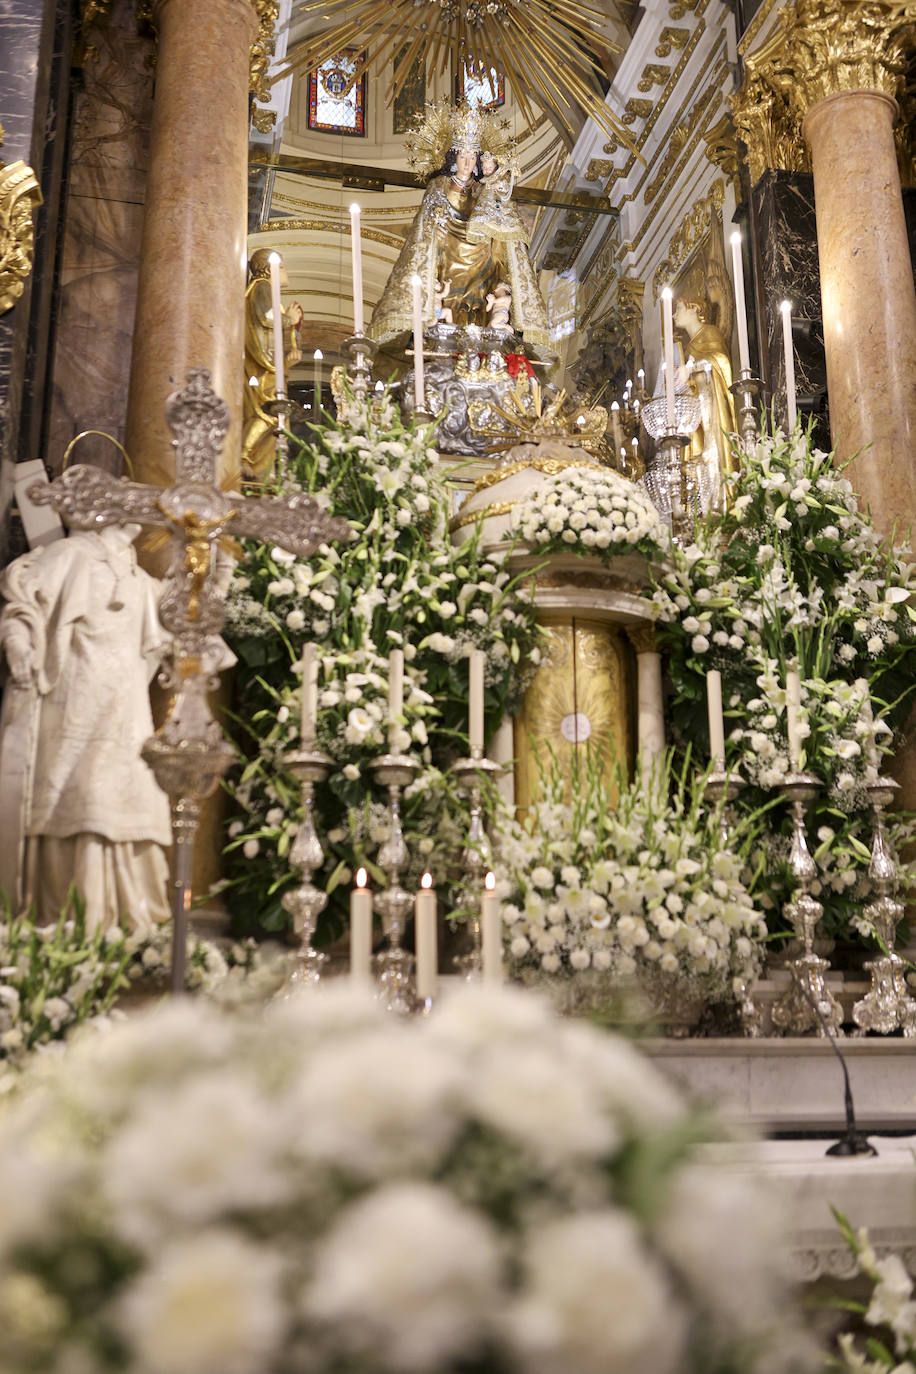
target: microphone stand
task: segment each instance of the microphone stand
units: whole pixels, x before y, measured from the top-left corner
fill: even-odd
[[[828,1024],[815,998],[811,996],[806,987],[800,982],[798,986],[809,1005],[833,1051],[840,1062],[844,1080],[844,1096],[846,1123],[845,1133],[824,1152],[829,1156],[847,1157],[856,1156],[878,1156],[878,1151],[857,1128],[850,1078],[845,1059]]]

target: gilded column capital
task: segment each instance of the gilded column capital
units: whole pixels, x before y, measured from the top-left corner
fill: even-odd
[[[655,630],[653,625],[632,625],[626,627],[626,633],[637,655],[658,652],[655,636]]]
[[[828,96],[858,90],[877,91],[894,99],[899,93],[906,73],[906,55],[913,45],[913,25],[916,20],[916,0],[797,0],[779,11],[776,26],[765,42],[745,59],[745,83],[730,99],[737,132],[747,148],[752,183],[768,168],[798,171],[811,170],[801,127],[808,112]]]
[[[23,293],[25,280],[32,270],[34,238],[33,210],[42,204],[42,196],[37,179],[31,167],[21,160],[7,164],[0,158],[0,315],[9,310]],[[4,131],[0,124],[0,148],[4,141]]]

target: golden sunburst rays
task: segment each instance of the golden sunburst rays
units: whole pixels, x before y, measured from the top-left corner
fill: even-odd
[[[577,134],[568,113],[570,102],[577,105],[611,135],[635,152],[631,135],[608,108],[595,87],[595,79],[605,77],[598,50],[621,52],[620,46],[604,36],[605,12],[583,0],[309,0],[300,11],[319,11],[329,26],[293,47],[272,80],[277,81],[295,72],[309,71],[347,47],[358,46],[366,56],[352,77],[357,81],[368,65],[379,69],[399,53],[387,95],[389,101],[401,89],[415,60],[421,57],[429,71],[446,73],[453,58],[493,66],[509,80],[523,118],[533,123],[534,105],[553,111],[571,139]]]

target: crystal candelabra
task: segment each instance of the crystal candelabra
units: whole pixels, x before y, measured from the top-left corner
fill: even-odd
[[[482,894],[485,876],[492,868],[492,850],[483,817],[483,788],[487,780],[493,781],[502,770],[500,765],[486,757],[479,746],[473,746],[469,757],[457,760],[451,770],[461,791],[468,796],[469,822],[467,835],[461,858],[464,872],[469,876],[471,887],[475,893]],[[454,962],[466,979],[471,980],[481,977],[483,972],[480,903],[475,901],[472,906],[471,925],[472,947],[468,953],[456,956]]]
[[[692,513],[697,503],[696,476],[688,471],[684,455],[690,436],[699,426],[701,419],[701,404],[699,398],[687,393],[678,393],[674,398],[674,424],[668,424],[667,403],[665,397],[656,397],[642,406],[641,419],[647,431],[656,441],[656,456],[647,466],[642,482],[660,514],[670,521],[673,539],[682,545],[692,539],[693,523]]]
[[[821,785],[820,779],[808,772],[792,772],[779,789],[792,806],[792,838],[789,863],[796,884],[795,893],[784,909],[784,913],[803,946],[803,954],[786,962],[791,980],[788,990],[774,1005],[772,1015],[773,1024],[784,1032],[800,1034],[813,1030],[820,1036],[841,1035],[842,1008],[827,987],[825,977],[830,962],[817,955],[813,950],[814,930],[823,913],[823,906],[811,894],[809,889],[817,874],[816,866],[807,845],[805,825],[805,803],[815,797]]]
[[[374,905],[380,916],[388,944],[376,957],[379,992],[388,1011],[404,1015],[414,1010],[415,1002],[411,976],[414,959],[402,946],[404,931],[414,904],[414,897],[400,885],[400,871],[408,864],[409,856],[401,825],[400,802],[402,789],[410,783],[420,767],[408,754],[388,753],[373,761],[370,767],[379,784],[387,788],[389,799],[389,834],[379,849],[378,863],[388,877],[388,886],[374,895]]]
[[[763,389],[761,380],[753,374],[750,369],[742,369],[729,389],[734,398],[739,435],[742,447],[747,448],[757,440],[760,424],[760,399]]]
[[[287,995],[299,989],[319,982],[322,967],[328,956],[313,947],[312,942],[318,918],[327,904],[327,894],[313,885],[312,876],[324,863],[324,851],[314,824],[314,785],[326,779],[334,763],[324,752],[313,749],[301,749],[286,754],[283,760],[284,767],[300,781],[303,817],[290,853],[290,864],[301,872],[302,882],[282,896],[282,905],[292,918],[295,933],[299,936],[300,944],[295,957],[295,966],[280,995]]]
[[[904,905],[896,899],[899,876],[895,857],[888,842],[885,825],[884,809],[891,803],[899,785],[892,779],[879,777],[866,788],[874,818],[872,850],[868,872],[876,891],[875,899],[866,906],[863,914],[873,927],[882,951],[864,965],[871,977],[870,991],[852,1007],[852,1018],[860,1032],[873,1031],[886,1035],[900,1029],[905,1037],[916,1037],[916,1001],[908,994],[905,981],[905,961],[895,952],[896,928],[904,913]]]

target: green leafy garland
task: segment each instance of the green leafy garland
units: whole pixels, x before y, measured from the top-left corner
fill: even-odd
[[[313,426],[310,442],[295,442],[282,489],[312,492],[353,526],[351,543],[323,547],[307,562],[277,549],[247,544],[227,599],[226,637],[241,662],[232,729],[246,760],[229,784],[237,810],[229,828],[227,898],[238,932],[283,929],[288,923],[281,896],[296,879],[287,856],[301,816],[298,784],[283,768],[283,754],[297,745],[299,734],[299,660],[304,642],[319,642],[317,744],[335,760],[334,771],[317,792],[317,821],[329,856],[318,880],[332,895],[319,938],[331,938],[342,929],[346,912],[341,887],[359,864],[370,869],[386,828],[385,799],[366,766],[387,748],[388,654],[400,646],[405,656],[404,711],[395,740],[423,763],[423,771],[404,797],[403,818],[413,863],[412,882],[428,869],[441,889],[456,876],[466,810],[446,769],[450,760],[467,751],[468,654],[477,647],[487,654],[486,715],[490,731],[520,699],[526,673],[538,660],[540,634],[521,577],[511,575],[505,558],[485,554],[476,527],[460,547],[451,547],[448,536],[449,490],[438,471],[428,432],[405,426],[389,397],[380,396],[362,410],[351,403],[348,422]]]

